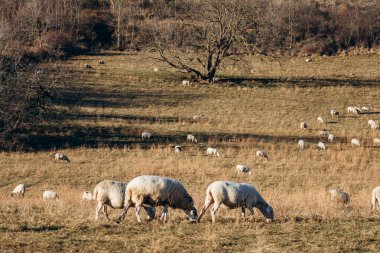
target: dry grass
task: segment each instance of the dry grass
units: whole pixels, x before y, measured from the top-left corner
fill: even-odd
[[[372,139],[380,134],[369,129],[366,123],[369,117],[380,122],[380,87],[376,85],[360,86],[338,85],[319,86],[318,82],[305,84],[280,83],[264,85],[256,77],[311,77],[310,73],[321,78],[350,78],[350,70],[355,70],[359,80],[379,80],[380,74],[374,70],[373,62],[379,63],[379,57],[370,57],[321,58],[306,66],[303,58],[282,60],[283,68],[271,75],[266,72],[274,62],[264,59],[262,65],[256,61],[234,70],[234,75],[249,75],[250,64],[257,66],[258,72],[248,80],[237,83],[224,83],[217,85],[196,85],[189,87],[179,85],[182,75],[167,69],[143,55],[100,55],[81,57],[62,63],[62,68],[67,68],[66,82],[73,84],[69,89],[62,88],[65,93],[77,97],[67,101],[81,108],[73,116],[47,126],[53,134],[64,127],[65,132],[59,136],[53,136],[54,144],[70,157],[71,163],[53,162],[53,151],[43,151],[32,153],[0,153],[0,252],[76,251],[117,252],[176,252],[248,252],[309,251],[313,252],[376,251],[380,242],[380,215],[370,211],[370,191],[379,184],[380,149],[372,146]],[[217,215],[217,223],[212,226],[208,213],[201,224],[189,224],[181,211],[169,210],[169,223],[161,224],[157,221],[137,225],[132,212],[120,226],[106,221],[94,222],[95,203],[82,203],[80,197],[83,190],[92,190],[96,183],[104,179],[128,180],[140,174],[155,174],[179,179],[194,197],[198,209],[202,206],[207,185],[216,180],[227,180],[253,183],[274,209],[276,218],[275,223],[267,224],[260,213],[256,212],[254,222],[240,219],[240,210],[220,210]],[[352,116],[346,115],[337,120],[327,115],[332,108],[344,112],[347,105],[368,105],[376,113]],[[352,202],[345,207],[329,201],[326,190],[333,187],[340,187],[351,194]],[[328,145],[327,151],[318,151],[314,146],[320,139],[317,132],[324,128],[338,136],[337,142]],[[8,194],[20,181],[28,185],[28,190],[24,199],[11,198]],[[44,204],[41,195],[46,188],[60,192],[61,200]],[[237,175],[234,168],[237,163],[244,163],[253,168],[253,176]],[[213,145],[220,150],[221,158],[205,157],[205,148]],[[255,151],[260,148],[268,150],[271,156],[267,162],[256,158]],[[155,137],[150,141],[142,141],[140,134],[145,130],[151,131]],[[197,144],[186,143],[187,133],[193,133],[201,141]],[[306,150],[299,151],[296,144],[301,137],[309,144]],[[349,142],[355,136],[365,144],[361,147],[350,147]],[[175,144],[185,145],[185,151],[177,155],[172,151]],[[208,117],[196,123],[190,118],[199,112]],[[307,121],[312,129],[302,132],[299,127],[300,121]],[[316,122],[317,116],[323,116],[328,123],[321,125]],[[95,70],[83,70],[84,62],[94,65]],[[232,67],[223,69],[223,76],[232,74]],[[105,59],[106,65],[95,65],[98,58]],[[112,210],[111,217],[116,217],[120,211]],[[158,66],[162,71],[152,72],[153,66]]]

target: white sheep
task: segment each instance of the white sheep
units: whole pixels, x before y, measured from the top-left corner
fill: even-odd
[[[182,85],[190,85],[192,82],[189,80],[185,79],[182,81]]]
[[[143,139],[150,139],[152,136],[153,135],[149,132],[145,131],[141,133],[143,134],[141,135]]]
[[[347,107],[347,113],[358,114],[358,112],[357,108],[353,107]]]
[[[174,147],[174,152],[176,153],[180,153],[182,151],[182,147],[178,145]]]
[[[360,141],[359,140],[354,138],[354,139],[351,140],[351,145],[360,146]]]
[[[159,70],[159,68],[158,67],[154,67],[153,70],[154,72],[158,72]]]
[[[376,209],[380,210],[380,186],[379,186],[375,188],[374,188],[372,192],[372,210],[376,210]],[[377,201],[377,206],[376,204]]]
[[[26,190],[26,186],[24,184],[20,184],[16,186],[11,193],[11,196],[15,195],[19,197],[24,197],[24,196]]]
[[[354,108],[358,113],[362,113],[363,112],[360,107],[354,106]]]
[[[350,201],[350,197],[349,194],[340,190],[334,189],[330,190],[329,191],[331,199],[332,200],[345,204],[349,202]]]
[[[305,148],[305,141],[303,140],[299,140],[298,143],[298,148],[302,150]]]
[[[110,220],[108,216],[107,210],[107,206],[108,206],[114,209],[121,209],[125,207],[125,191],[128,183],[119,181],[109,180],[103,180],[95,186],[94,190],[93,199],[98,202],[96,209],[96,214],[95,219],[97,220],[99,217],[99,212],[103,207],[103,212],[108,220]],[[154,219],[155,215],[155,208],[144,207],[147,214],[147,220]]]
[[[89,191],[84,191],[82,195],[82,200],[87,201],[92,201],[93,199],[93,194]]]
[[[377,125],[377,123],[373,120],[368,120],[368,126]]]
[[[43,195],[43,200],[45,201],[51,199],[55,199],[55,200],[59,199],[59,197],[58,193],[50,190],[46,190],[45,192],[44,190],[42,197]]]
[[[333,142],[335,138],[336,137],[332,134],[329,134],[328,136],[328,140],[329,142]]]
[[[372,124],[371,127],[372,130],[380,130],[380,126],[376,124]]]
[[[319,142],[317,145],[318,148],[322,150],[326,150],[326,147],[324,143],[323,142]]]
[[[301,122],[300,127],[302,130],[306,130],[308,127],[307,123],[305,122]]]
[[[131,180],[126,187],[125,200],[125,206],[119,218],[119,222],[123,220],[128,210],[131,206],[135,206],[135,212],[138,223],[141,223],[141,219],[139,214],[141,206],[164,206],[160,220],[166,223],[168,212],[168,207],[172,207],[174,209],[180,209],[184,211],[191,222],[197,221],[197,210],[194,206],[194,201],[183,185],[178,180],[156,176],[142,175],[144,176],[139,176]]]
[[[252,174],[251,169],[247,166],[242,164],[238,164],[236,167],[236,170],[239,175],[240,172],[244,173],[248,173],[250,175]]]
[[[319,133],[319,136],[322,137],[328,137],[329,133],[329,132],[325,130],[321,130]]]
[[[223,203],[226,206],[231,209],[239,208],[240,207],[242,211],[242,217],[245,217],[245,208],[248,208],[250,212],[250,219],[252,219],[254,212],[253,208],[255,207],[259,209],[260,211],[268,221],[273,221],[274,217],[274,213],[272,208],[264,199],[260,194],[252,185],[244,183],[239,183],[224,181],[216,181],[211,184],[207,187],[205,202],[204,206],[201,211],[198,218],[199,223],[204,214],[211,205],[214,204],[211,210],[212,222],[215,223],[215,216],[216,212]]]
[[[330,113],[331,116],[334,117],[339,117],[340,116],[340,112],[333,110],[331,110]]]
[[[256,157],[261,157],[269,159],[269,155],[267,151],[265,150],[260,150],[256,151]]]
[[[200,114],[197,114],[193,116],[193,120],[200,120],[204,118],[204,115]]]
[[[310,63],[308,62],[312,62],[312,58],[307,58],[306,57],[305,62]]]
[[[374,138],[373,143],[376,145],[380,145],[380,138]]]
[[[220,156],[218,150],[215,148],[209,147],[208,149],[207,147],[206,154],[209,155],[215,156],[219,157]]]
[[[369,107],[365,106],[364,106],[361,108],[362,112],[369,112],[371,109]]]
[[[197,140],[195,136],[190,134],[188,135],[187,136],[187,141],[191,141],[192,142],[197,143]]]
[[[67,155],[60,153],[56,153],[55,156],[55,160],[57,160],[66,161],[70,163],[70,160]]]
[[[322,123],[323,125],[324,121],[323,119],[320,115],[319,117],[318,115],[317,120],[318,123]]]
[[[220,78],[218,77],[213,77],[212,82],[213,83],[218,83],[220,80]]]

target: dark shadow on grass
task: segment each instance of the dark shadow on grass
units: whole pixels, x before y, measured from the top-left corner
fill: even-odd
[[[30,227],[26,225],[22,225],[17,229],[13,228],[9,228],[5,227],[0,228],[0,231],[7,232],[26,232],[37,233],[48,232],[57,231],[65,227],[63,226],[53,226],[55,225],[49,226],[45,225],[34,227]]]

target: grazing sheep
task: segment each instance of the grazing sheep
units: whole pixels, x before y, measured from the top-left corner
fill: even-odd
[[[372,130],[380,130],[380,126],[376,124],[372,124],[371,127]]]
[[[145,139],[150,139],[152,135],[150,132],[148,132],[144,131],[142,134],[142,138]]]
[[[329,133],[329,132],[325,130],[321,130],[319,133],[319,136],[322,137],[328,137]]]
[[[354,109],[356,109],[358,113],[362,113],[363,112],[360,107],[355,106]]]
[[[64,154],[60,153],[56,153],[55,156],[55,160],[57,160],[66,161],[70,163],[70,161],[68,157]]]
[[[98,64],[101,64],[99,65],[105,64],[105,61],[104,60],[100,60],[99,59]]]
[[[333,190],[329,190],[330,195],[331,199],[332,200],[345,204],[349,202],[350,201],[350,197],[348,193],[335,189],[331,189]]]
[[[155,67],[153,68],[154,72],[158,72],[159,70],[159,68],[157,67]]]
[[[256,157],[261,157],[269,159],[269,155],[267,151],[263,150],[260,150],[256,151]]]
[[[55,199],[55,200],[59,199],[58,193],[50,190],[47,190],[43,192],[43,200],[45,201],[51,199]]]
[[[323,125],[324,121],[323,118],[319,116],[318,118],[317,116],[317,121],[318,123],[322,123]]]
[[[199,120],[205,117],[203,116],[205,115],[199,114],[193,116],[193,120]]]
[[[305,141],[303,140],[299,140],[298,143],[298,148],[302,150],[305,148]]]
[[[95,219],[98,220],[100,210],[103,208],[103,212],[108,220],[110,220],[108,216],[107,210],[107,206],[108,206],[114,209],[121,209],[125,207],[125,191],[128,183],[118,181],[110,180],[103,180],[95,186],[93,195],[95,201],[96,199],[98,203],[96,209],[96,214]],[[144,207],[147,214],[147,220],[154,219],[155,215],[155,208]]]
[[[380,210],[380,186],[379,186],[375,188],[374,188],[372,192],[372,210],[375,211],[376,209]],[[376,204],[377,201],[377,206]]]
[[[92,66],[88,64],[84,64],[84,67],[88,69],[93,69],[93,67]]]
[[[93,199],[93,194],[89,191],[84,191],[82,195],[82,200],[87,201],[92,201]]]
[[[326,150],[325,144],[323,142],[319,142],[317,146],[318,148],[322,150]]]
[[[24,184],[20,184],[16,186],[11,193],[11,196],[15,195],[19,197],[24,197],[24,196],[26,190],[26,186]]]
[[[368,126],[377,125],[377,123],[373,120],[368,120]]]
[[[183,185],[178,180],[156,176],[142,175],[144,176],[139,176],[131,180],[126,187],[125,198],[125,206],[119,218],[119,222],[123,220],[128,210],[131,206],[135,206],[135,212],[138,223],[141,223],[141,219],[139,214],[141,206],[164,206],[160,220],[166,223],[168,212],[168,207],[171,207],[175,209],[180,209],[184,211],[189,219],[193,222],[197,220],[197,210],[194,206],[194,201]]]
[[[336,137],[332,134],[329,134],[328,136],[328,140],[329,142],[333,142],[335,138]]]
[[[206,154],[209,155],[215,156],[219,157],[220,156],[218,150],[215,148],[209,147],[208,149],[207,147]]]
[[[186,80],[186,79],[182,81],[182,85],[190,85],[192,82],[190,80]]]
[[[242,164],[238,164],[236,167],[236,168],[238,175],[241,171],[243,173],[248,173],[250,175],[252,174],[251,169],[247,166]]]
[[[360,146],[360,141],[359,140],[354,138],[354,139],[351,140],[351,145]]]
[[[307,123],[305,122],[301,122],[300,127],[302,130],[306,130],[308,127]]]
[[[194,135],[189,134],[188,136],[187,134],[187,141],[191,141],[192,142],[197,143],[197,140]]]
[[[226,206],[231,209],[239,208],[240,207],[242,211],[242,217],[246,216],[245,215],[245,208],[248,208],[250,212],[250,219],[252,219],[254,212],[253,208],[257,207],[267,220],[266,222],[273,221],[274,217],[274,213],[272,208],[264,199],[260,194],[252,185],[244,183],[239,183],[224,181],[216,181],[208,186],[206,193],[205,203],[203,209],[202,209],[198,218],[199,223],[204,214],[213,202],[214,204],[211,210],[212,222],[215,223],[215,216],[216,212],[223,203]]]
[[[358,112],[357,108],[353,107],[347,107],[347,113],[358,114]]]
[[[374,138],[373,143],[376,145],[380,145],[380,138]]]
[[[307,58],[306,57],[305,62],[309,63],[307,62],[312,62],[312,58]]]
[[[174,152],[176,153],[180,153],[182,151],[182,147],[177,145],[177,146],[174,147]]]
[[[364,106],[361,108],[362,112],[368,112],[371,110],[369,109],[371,108]]]
[[[213,77],[212,82],[213,83],[218,83],[220,80],[220,78],[218,77]]]
[[[331,109],[330,114],[332,117],[339,117],[340,115],[340,113],[338,111],[332,110]]]

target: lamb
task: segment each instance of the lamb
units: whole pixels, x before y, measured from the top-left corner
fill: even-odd
[[[58,193],[50,190],[47,190],[43,192],[43,200],[46,201],[50,199],[52,200],[55,199],[55,200],[59,199],[59,197]]]
[[[364,106],[361,108],[362,112],[369,112],[370,110],[370,108],[366,106]]]
[[[322,137],[328,137],[329,133],[329,132],[325,130],[321,130],[319,133],[319,136]]]
[[[215,157],[215,156],[219,157],[220,156],[218,150],[215,148],[209,147],[208,149],[207,147],[206,153],[207,155],[211,155]]]
[[[301,122],[300,127],[302,130],[306,130],[308,126],[306,122]]]
[[[338,111],[332,110],[331,109],[330,114],[332,117],[339,117],[340,115],[340,113]]]
[[[298,143],[298,148],[302,150],[305,148],[305,141],[303,140],[299,140]]]
[[[318,123],[322,123],[323,125],[324,121],[323,118],[319,116],[318,118],[317,116],[317,121]]]
[[[174,147],[174,152],[176,153],[180,153],[182,151],[182,147],[177,145],[177,146]]]
[[[329,134],[328,136],[328,140],[329,142],[333,142],[335,138],[336,137],[332,134]]]
[[[84,67],[88,69],[93,69],[93,67],[92,66],[88,64],[84,64]]]
[[[55,160],[68,161],[66,162],[70,163],[70,159],[64,154],[60,153],[56,153],[55,156]]]
[[[351,145],[361,146],[360,145],[360,141],[359,140],[354,138],[354,139],[351,140]]]
[[[96,214],[95,219],[98,220],[100,211],[103,207],[103,212],[108,220],[110,220],[107,211],[107,206],[108,206],[114,209],[121,209],[125,207],[125,191],[128,184],[124,182],[111,180],[103,180],[95,186],[93,195],[95,200],[98,202],[96,209]],[[147,214],[147,220],[152,220],[155,216],[155,208],[151,207],[152,208],[144,207]]]
[[[184,79],[182,82],[182,85],[190,85],[192,82],[189,80]]]
[[[376,209],[380,210],[380,186],[377,186],[377,187],[373,189],[372,194],[372,210],[375,211]],[[377,206],[376,204],[377,201]]]
[[[358,112],[357,108],[353,107],[347,107],[347,113],[358,114]]]
[[[335,189],[331,189],[333,190],[329,190],[330,195],[331,199],[344,204],[348,203],[350,201],[350,197],[348,193]]]
[[[322,150],[326,150],[325,144],[323,142],[319,142],[317,145],[318,148]]]
[[[263,150],[260,150],[256,151],[256,157],[261,157],[269,159],[269,155],[267,151]]]
[[[205,202],[204,206],[201,211],[198,218],[199,223],[204,214],[213,202],[214,204],[211,210],[212,222],[215,223],[215,216],[216,212],[223,203],[226,206],[231,209],[234,209],[240,207],[242,211],[242,217],[246,216],[245,215],[245,208],[248,208],[250,212],[250,219],[252,219],[254,212],[253,208],[257,207],[267,220],[267,222],[274,220],[274,213],[272,208],[264,199],[260,194],[252,185],[244,183],[239,183],[224,181],[216,181],[211,184],[207,187]]]
[[[239,174],[240,172],[247,173],[250,175],[252,174],[251,169],[247,166],[242,164],[238,164],[236,167],[237,173]]]
[[[373,143],[376,145],[380,145],[380,138],[374,138]]]
[[[193,116],[193,120],[199,120],[205,117],[203,116],[205,115],[199,114],[197,114]]]
[[[368,120],[368,126],[377,125],[377,123],[373,120]]]
[[[93,199],[93,194],[89,191],[84,191],[82,195],[82,200],[87,201],[92,201]]]
[[[197,140],[194,135],[189,134],[188,136],[187,134],[187,141],[191,141],[192,142],[197,143]]]
[[[11,193],[11,196],[15,195],[19,197],[24,197],[24,196],[26,190],[26,186],[24,184],[20,184],[16,186]]]
[[[148,141],[151,137],[153,135],[149,132],[144,131],[142,134],[142,138],[144,139],[148,139]]]
[[[104,60],[100,60],[99,59],[98,64],[102,65],[106,63],[105,62]]]
[[[166,222],[168,214],[168,207],[172,207],[174,209],[180,209],[184,211],[191,222],[195,222],[197,219],[197,210],[194,206],[194,201],[183,185],[178,180],[158,176],[148,175],[142,175],[144,176],[139,176],[131,180],[126,187],[125,200],[125,206],[119,218],[119,222],[123,220],[128,210],[131,206],[135,206],[135,213],[138,223],[141,223],[141,219],[139,214],[141,206],[164,206],[160,221]]]

